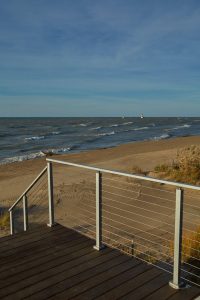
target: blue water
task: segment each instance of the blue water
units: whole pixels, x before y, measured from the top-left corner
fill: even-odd
[[[43,152],[51,152],[59,154],[71,152],[79,152],[84,150],[110,147],[129,142],[148,140],[158,140],[184,136],[200,135],[200,117],[192,118],[150,118],[146,117],[142,119],[138,118],[0,118],[0,163],[6,163],[39,157],[44,155]]]

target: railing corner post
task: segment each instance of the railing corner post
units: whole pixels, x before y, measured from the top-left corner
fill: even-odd
[[[47,162],[48,181],[48,194],[49,210],[49,223],[47,224],[49,227],[53,227],[55,225],[54,218],[54,208],[53,191],[53,171],[52,162]]]
[[[94,249],[99,251],[105,248],[105,247],[102,243],[102,176],[101,172],[98,171],[96,174],[96,244],[94,247]]]
[[[27,231],[28,229],[28,205],[27,201],[27,197],[26,193],[23,197],[23,207],[24,223],[24,231]]]
[[[175,289],[180,289],[184,287],[185,287],[185,283],[181,280],[181,260],[182,244],[183,214],[183,190],[177,187],[176,192],[176,196],[175,217],[175,221],[174,242],[174,256],[173,275],[173,279],[169,283],[170,286]]]
[[[14,224],[13,215],[13,211],[11,210],[9,211],[10,215],[10,234],[13,235],[14,233]]]

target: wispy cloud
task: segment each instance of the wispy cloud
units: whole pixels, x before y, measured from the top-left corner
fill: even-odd
[[[39,1],[11,0],[0,2],[0,101],[4,104],[0,114],[6,111],[8,115],[10,108],[3,99],[11,99],[15,102],[30,103],[39,99],[42,104],[35,110],[35,114],[47,114],[45,109],[48,99],[57,99],[59,105],[56,109],[56,115],[62,114],[63,108],[70,105],[74,107],[73,101],[79,101],[82,115],[88,114],[87,98],[90,102],[90,115],[96,114],[96,107],[101,107],[101,100],[109,98],[110,108],[98,109],[99,114],[118,114],[120,109],[119,100],[126,101],[127,113],[132,107],[133,115],[142,110],[150,98],[153,104],[145,108],[147,114],[151,114],[156,110],[162,114],[166,111],[164,107],[170,100],[179,103],[183,103],[178,114],[195,114],[200,113],[200,108],[196,108],[196,102],[200,97],[199,81],[200,73],[199,55],[200,51],[200,4],[198,0],[143,1],[123,0],[86,1],[61,0],[57,1],[49,0]],[[190,112],[183,109],[190,100]],[[28,110],[31,106],[25,106],[24,113],[31,114]],[[67,113],[71,115],[74,111],[69,109]],[[15,114],[12,108],[12,115]]]

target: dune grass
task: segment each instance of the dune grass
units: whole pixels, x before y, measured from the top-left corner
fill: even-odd
[[[175,159],[171,164],[162,164],[158,165],[154,168],[154,172],[156,173],[158,177],[176,181],[178,182],[182,182],[190,184],[199,185],[200,183],[200,147],[192,145],[192,146],[179,150]]]
[[[10,224],[9,213],[7,212],[3,212],[5,213],[1,213],[0,218],[0,228],[1,230],[5,229],[9,229]]]

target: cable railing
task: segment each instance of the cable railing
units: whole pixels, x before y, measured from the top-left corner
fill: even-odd
[[[95,240],[95,250],[101,250],[107,245],[155,266],[171,274],[172,278],[170,285],[177,289],[183,286],[193,284],[200,285],[200,187],[191,185],[167,181],[140,175],[126,173],[47,158],[47,166],[34,182],[10,208],[11,218],[11,233],[14,233],[13,216],[15,210],[16,215],[23,212],[23,225],[25,231],[31,216],[26,216],[28,198],[32,197],[35,202],[35,214],[43,216],[48,210],[48,225],[52,226],[58,223],[73,229]],[[45,206],[41,205],[41,199],[45,198]],[[21,205],[21,209],[17,209],[17,205]],[[47,222],[47,217],[41,221]],[[45,197],[43,193],[48,191]],[[37,203],[41,207],[38,210]]]
[[[199,197],[200,187],[143,176],[115,171],[63,161],[52,159],[47,159],[48,163],[57,165],[68,166],[66,173],[71,174],[76,169],[91,171],[96,173],[95,176],[91,174],[86,176],[85,182],[80,183],[67,184],[63,190],[63,195],[69,206],[70,213],[66,214],[67,206],[63,219],[68,218],[68,226],[96,240],[96,244],[95,249],[99,250],[103,249],[105,245],[116,248],[125,253],[154,265],[172,274],[172,282],[169,284],[175,288],[180,288],[183,284],[183,282],[194,283],[200,286],[200,279],[198,273],[200,266],[198,263],[200,252],[200,238],[198,241],[198,226],[200,226],[200,213]],[[80,197],[80,201],[72,200]],[[78,177],[74,174],[75,182]],[[74,205],[74,209],[70,209]]]
[[[47,185],[48,185],[46,173],[47,173],[47,166],[42,171],[28,187],[9,209],[10,217],[10,231],[11,235],[17,232],[26,231],[30,228],[31,229],[37,227],[38,225],[47,223],[48,217],[48,190]]]

